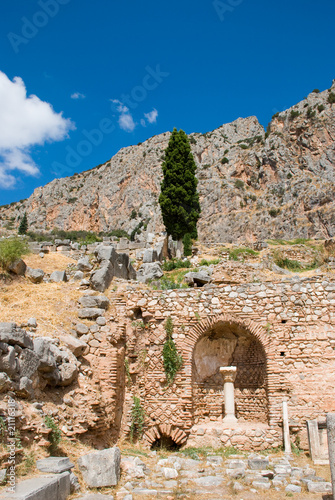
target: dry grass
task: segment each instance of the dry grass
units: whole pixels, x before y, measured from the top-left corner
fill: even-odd
[[[40,335],[53,337],[62,332],[71,328],[73,321],[78,319],[76,302],[82,294],[75,284],[65,283],[49,283],[33,284],[28,281],[22,279],[0,288],[0,322],[6,322],[13,321],[19,325],[27,322],[28,319],[32,317],[36,318],[38,326],[36,333]]]
[[[37,268],[42,269],[45,273],[50,274],[56,270],[65,270],[68,265],[71,264],[76,263],[76,260],[56,252],[45,254],[45,258],[41,258],[39,255],[33,254],[29,254],[23,258],[26,264],[30,267],[35,269]]]

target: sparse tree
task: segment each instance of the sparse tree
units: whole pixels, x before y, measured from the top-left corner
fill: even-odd
[[[23,235],[27,233],[28,227],[28,223],[27,216],[26,212],[25,212],[23,217],[20,223],[18,230],[18,234]]]
[[[188,138],[185,131],[174,128],[167,148],[165,151],[165,157],[162,165],[163,173],[163,180],[161,184],[161,191],[159,199],[163,220],[168,234],[175,240],[182,240],[187,233],[192,238],[197,238],[197,223],[201,211],[197,189],[196,166],[190,147]]]

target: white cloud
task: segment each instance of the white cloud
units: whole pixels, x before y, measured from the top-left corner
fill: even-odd
[[[86,97],[85,95],[79,92],[76,92],[71,95],[71,99],[76,99],[74,100],[81,99],[85,99]]]
[[[111,102],[116,105],[117,105],[117,110],[120,114],[118,121],[119,125],[121,129],[127,132],[131,132],[135,129],[136,125],[136,124],[130,112],[128,107],[123,104],[122,102],[117,99],[111,99]]]
[[[25,85],[21,77],[15,77],[13,82],[0,70],[0,186],[7,188],[15,186],[16,180],[12,171],[17,170],[27,175],[37,176],[40,170],[31,157],[30,150],[34,145],[42,145],[46,142],[60,141],[67,137],[69,129],[74,129],[74,124],[68,119],[63,118],[62,113],[56,113],[50,104],[41,100],[35,95],[27,96]]]
[[[149,123],[156,123],[158,115],[158,111],[154,108],[151,112],[147,113],[144,113],[145,118],[147,119]]]
[[[140,123],[142,127],[146,127],[146,123],[145,119],[142,118],[140,121]]]
[[[136,125],[131,114],[128,112],[126,113],[122,113],[119,118],[118,122],[121,129],[127,132],[131,132],[135,129]]]

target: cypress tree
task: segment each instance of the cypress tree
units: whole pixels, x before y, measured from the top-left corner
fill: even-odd
[[[23,235],[27,233],[28,227],[28,223],[27,216],[26,212],[25,212],[18,229],[18,234]]]
[[[197,189],[197,180],[195,176],[196,166],[191,150],[188,138],[185,131],[174,128],[167,148],[165,151],[165,157],[162,165],[163,177],[159,199],[163,220],[167,233],[175,240],[181,240],[187,233],[192,238],[197,238],[197,223],[201,211]]]

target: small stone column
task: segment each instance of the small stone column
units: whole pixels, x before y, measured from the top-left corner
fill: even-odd
[[[229,367],[220,367],[220,371],[223,377],[224,387],[225,416],[223,420],[226,423],[233,423],[237,422],[235,415],[234,387],[234,383],[236,376],[236,366],[231,366]]]
[[[326,417],[327,427],[328,446],[329,454],[329,461],[331,473],[332,485],[332,489],[333,499],[335,500],[335,413],[327,413]]]

